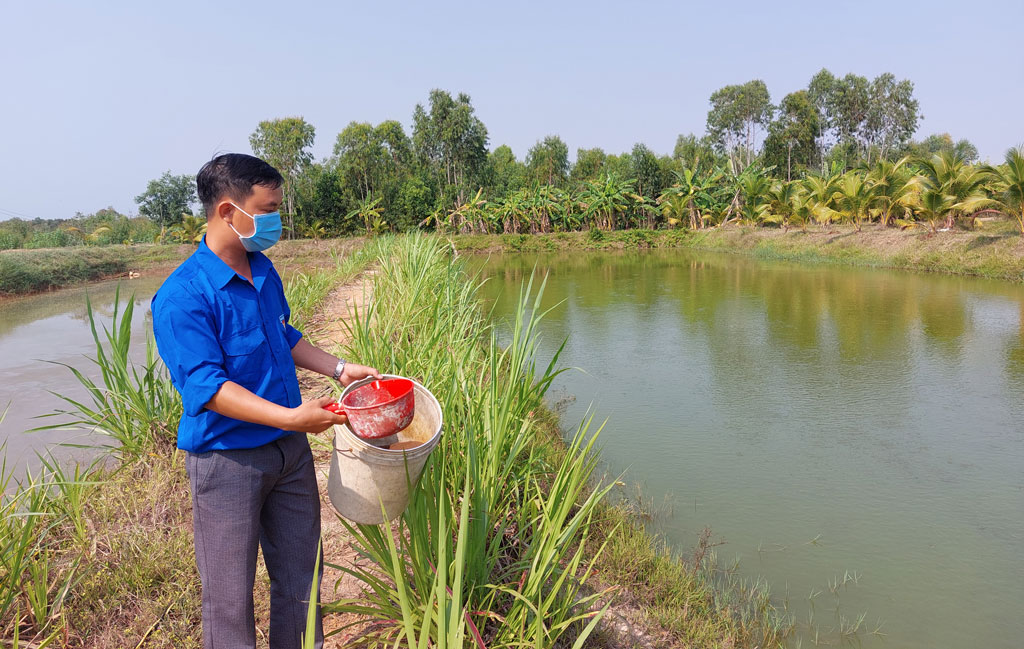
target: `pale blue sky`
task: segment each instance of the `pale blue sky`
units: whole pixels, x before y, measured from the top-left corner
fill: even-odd
[[[641,141],[660,153],[670,153],[678,133],[703,133],[709,94],[723,85],[762,78],[776,101],[802,86],[823,66],[839,76],[851,72],[871,77],[886,71],[913,81],[924,117],[918,136],[940,131],[974,141],[983,157],[997,161],[1008,147],[1024,143],[1024,67],[1021,0],[980,0],[973,2],[624,2],[458,3],[326,2],[63,2],[6,0],[1,4],[0,215],[57,218],[110,206],[135,214],[134,196],[162,172],[193,173],[216,152],[249,151],[248,136],[261,119],[300,115],[316,127],[315,156],[329,156],[337,133],[350,121],[400,120],[409,130],[413,108],[434,87],[467,92],[489,130],[491,147],[506,143],[520,159],[539,138],[558,133],[571,148],[599,146],[618,153]]]

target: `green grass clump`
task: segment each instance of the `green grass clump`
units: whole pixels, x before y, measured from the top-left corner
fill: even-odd
[[[412,646],[489,647],[582,645],[599,620],[601,608],[590,609],[605,592],[583,592],[596,559],[584,551],[596,510],[608,487],[589,489],[596,459],[592,451],[595,437],[582,425],[558,463],[548,462],[531,441],[537,433],[533,416],[557,371],[552,364],[538,367],[535,355],[539,302],[527,287],[508,345],[501,345],[478,304],[479,280],[468,278],[441,239],[405,236],[381,254],[370,309],[354,318],[349,353],[364,362],[421,380],[442,400],[446,431],[423,474],[409,507],[395,525],[350,527],[359,548],[376,565],[358,568],[338,567],[364,581],[369,592],[365,600],[327,603],[326,610],[361,614],[377,620],[370,640]]]

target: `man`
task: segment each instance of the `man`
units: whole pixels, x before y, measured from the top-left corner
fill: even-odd
[[[262,548],[271,582],[270,644],[273,649],[300,647],[320,539],[320,506],[312,457],[306,436],[345,422],[345,417],[324,409],[331,397],[302,402],[296,375],[296,365],[332,377],[344,384],[379,373],[374,369],[339,359],[313,346],[289,323],[290,313],[281,281],[269,259],[261,253],[279,240],[283,177],[269,164],[250,155],[230,154],[214,157],[197,175],[198,194],[207,214],[208,231],[196,252],[169,276],[152,300],[154,332],[159,351],[183,400],[184,412],[178,431],[178,447],[189,452],[185,461],[192,491],[195,551],[202,584],[203,639],[206,649],[251,648],[255,646],[253,595],[258,543]],[[318,611],[317,647],[323,645]]]

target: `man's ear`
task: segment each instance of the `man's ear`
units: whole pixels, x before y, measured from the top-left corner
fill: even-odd
[[[214,214],[228,223],[231,224],[236,208],[232,205],[230,201],[225,200],[217,203],[214,209]]]

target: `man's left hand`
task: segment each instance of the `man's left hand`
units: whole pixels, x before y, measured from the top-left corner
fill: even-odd
[[[377,379],[382,378],[378,371],[374,368],[350,362],[346,362],[344,366],[342,374],[339,378],[339,382],[344,386],[348,386],[352,382],[368,377],[373,377]]]

